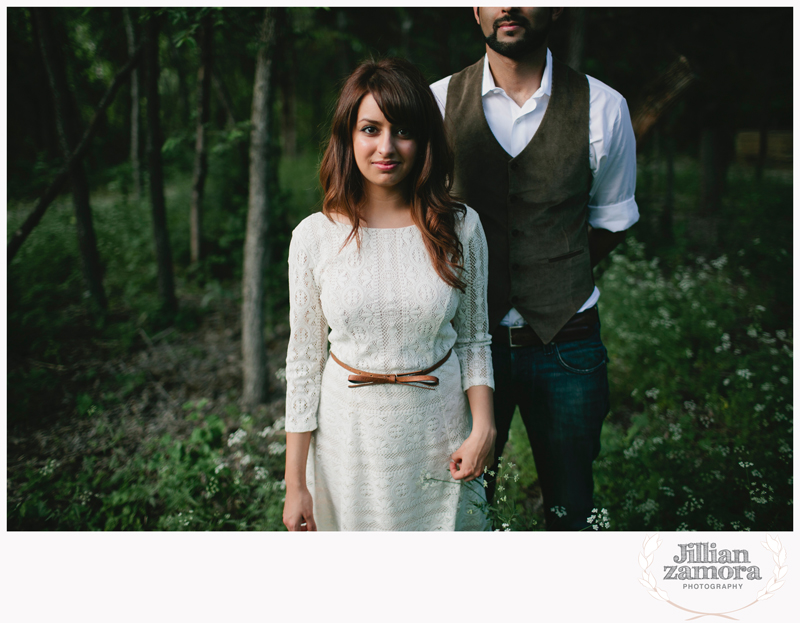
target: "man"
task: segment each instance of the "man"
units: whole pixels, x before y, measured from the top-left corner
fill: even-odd
[[[496,386],[494,401],[497,432],[494,470],[505,446],[514,409],[518,406],[531,443],[544,500],[546,523],[548,530],[576,530],[585,528],[593,507],[592,463],[599,452],[601,425],[608,411],[607,353],[599,337],[598,293],[591,269],[625,238],[625,230],[640,218],[634,196],[636,171],[635,142],[626,101],[615,90],[554,60],[547,46],[547,34],[563,9],[481,7],[473,9],[486,41],[486,55],[481,61],[433,85],[456,156],[454,193],[479,212],[489,243],[489,315]]]

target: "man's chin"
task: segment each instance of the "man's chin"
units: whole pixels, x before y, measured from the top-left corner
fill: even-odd
[[[499,41],[495,32],[493,34],[485,38],[486,43],[490,49],[499,54],[513,60],[517,60],[526,57],[539,49],[546,42],[546,33],[543,37],[532,36],[528,32],[528,36],[505,41]]]

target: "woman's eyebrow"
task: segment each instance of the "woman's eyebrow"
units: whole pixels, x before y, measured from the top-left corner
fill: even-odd
[[[374,120],[366,118],[363,118],[358,121],[360,122],[366,122],[374,124],[380,124],[381,122]]]

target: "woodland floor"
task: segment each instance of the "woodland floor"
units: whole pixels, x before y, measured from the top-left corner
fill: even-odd
[[[109,352],[120,351],[116,344],[78,336],[73,338],[68,361],[59,365],[30,359],[19,360],[9,357],[9,374],[18,366],[46,369],[54,381],[36,400],[43,407],[31,418],[8,415],[7,461],[9,476],[27,467],[39,468],[48,461],[72,462],[87,454],[102,454],[114,447],[133,452],[148,441],[168,434],[176,438],[185,437],[195,425],[184,418],[187,403],[206,400],[206,408],[215,411],[234,431],[241,411],[238,402],[242,380],[239,307],[232,304],[225,307],[217,305],[213,311],[202,316],[194,330],[167,329],[151,336],[139,328],[133,345],[126,353],[109,356]],[[279,327],[278,333],[269,337],[267,344],[270,386],[269,402],[251,415],[268,425],[283,413],[283,387],[273,373],[283,365],[288,337]],[[90,403],[90,399],[102,404],[102,409]]]

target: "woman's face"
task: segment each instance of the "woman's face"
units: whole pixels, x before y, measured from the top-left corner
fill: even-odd
[[[407,128],[390,124],[385,117],[372,95],[368,93],[363,98],[360,104],[352,137],[354,157],[357,165],[367,184],[383,188],[393,188],[405,182],[414,165],[418,145]]]

